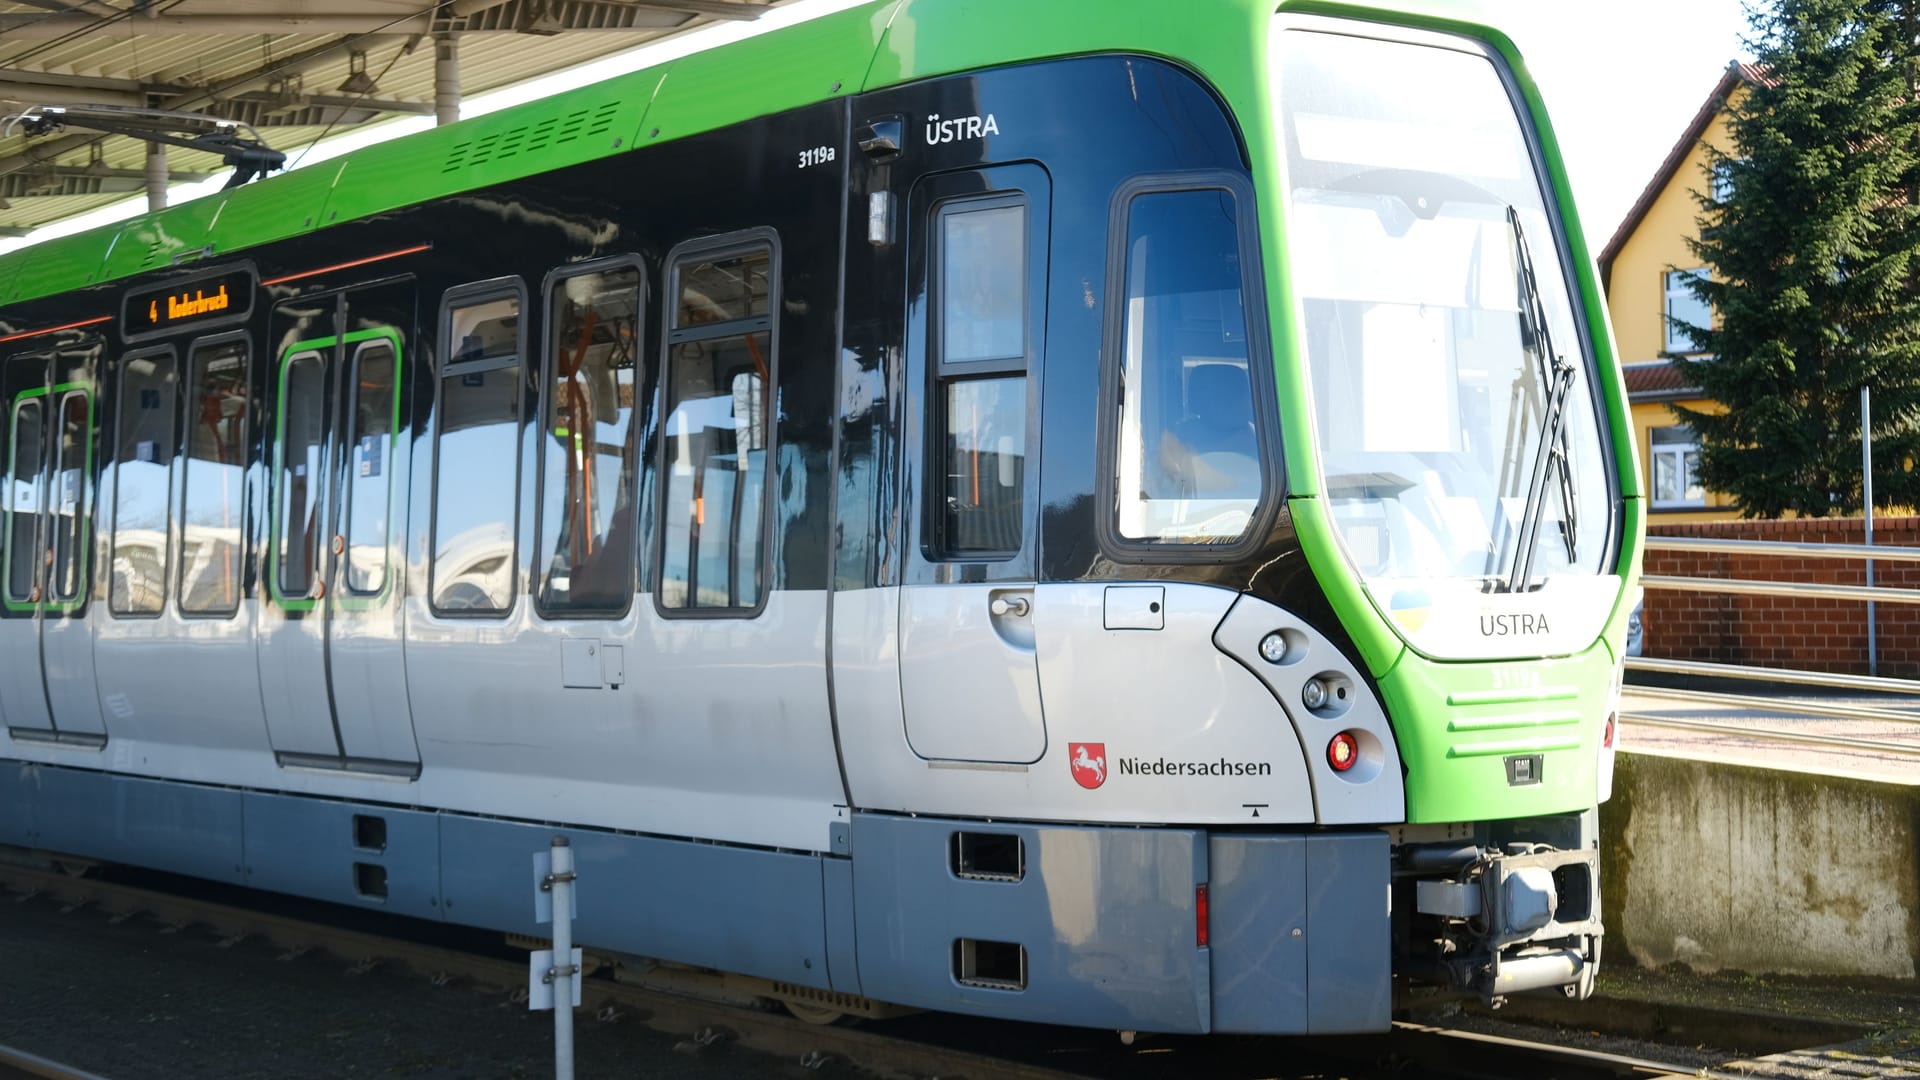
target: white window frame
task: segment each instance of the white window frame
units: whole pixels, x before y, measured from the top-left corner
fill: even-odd
[[[1709,196],[1714,203],[1724,203],[1731,197],[1733,185],[1731,173],[1734,165],[1745,160],[1744,158],[1729,158],[1713,163],[1709,168]]]
[[[1685,332],[1674,325],[1676,300],[1691,304],[1697,302],[1687,284],[1689,279],[1712,280],[1710,268],[1703,267],[1687,270],[1668,270],[1664,272],[1663,338],[1666,353],[1696,354],[1702,351]]]
[[[1652,509],[1702,508],[1707,505],[1704,485],[1700,485],[1701,495],[1695,499],[1687,497],[1687,479],[1686,458],[1689,453],[1697,455],[1702,451],[1698,437],[1684,423],[1649,429],[1648,439],[1649,453],[1648,483]],[[1672,458],[1671,465],[1680,478],[1681,497],[1674,499],[1661,499],[1658,482],[1660,463],[1663,458]],[[1682,431],[1687,433],[1687,440],[1661,443],[1654,440],[1655,432]]]

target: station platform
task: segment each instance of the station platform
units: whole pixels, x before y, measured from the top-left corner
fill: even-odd
[[[1920,697],[1826,691],[1799,685],[1716,682],[1711,689],[1737,692],[1745,701],[1705,700],[1687,695],[1700,685],[1630,685],[1624,694],[1612,798],[1600,807],[1607,959],[1653,969],[1677,965],[1696,972],[1868,980],[1920,989]],[[1832,716],[1841,707],[1871,712],[1867,719]]]

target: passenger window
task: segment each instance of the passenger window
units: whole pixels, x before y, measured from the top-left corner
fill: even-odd
[[[168,563],[172,465],[177,437],[177,363],[172,352],[127,358],[122,364],[116,419],[114,501],[108,607],[115,615],[153,615],[163,611],[166,596],[165,569]]]
[[[500,615],[512,609],[516,580],[519,447],[522,394],[520,299],[516,291],[504,296],[495,288],[491,296],[483,294],[450,300],[445,330],[449,353],[439,375],[439,408],[435,429],[433,538],[429,590],[434,611],[448,615]]]
[[[687,335],[716,325],[768,318],[770,310],[772,254],[764,247],[744,253],[711,257],[689,256],[675,266],[678,279],[675,331]]]
[[[303,352],[288,359],[283,375],[280,456],[278,543],[278,586],[283,599],[308,598],[320,569],[321,533],[319,494],[325,477],[324,436],[328,398],[323,357],[319,352]]]
[[[639,382],[641,276],[637,267],[574,274],[555,283],[550,297],[544,435],[541,537],[546,552],[540,596],[542,611],[572,614],[621,614],[634,596],[637,558],[635,395]]]
[[[19,402],[14,411],[7,499],[9,530],[7,541],[8,580],[7,598],[13,602],[36,603],[40,600],[37,580],[42,553],[39,537],[42,499],[42,473],[46,438],[45,398],[36,396]]]
[[[185,615],[228,615],[237,611],[242,593],[241,569],[245,487],[245,465],[250,429],[250,354],[246,341],[237,340],[197,347],[190,358],[186,399],[186,453],[183,476],[179,609]]]
[[[937,289],[935,457],[940,469],[930,540],[936,555],[952,558],[1007,558],[1021,550],[1026,479],[1029,225],[1024,195],[955,201],[940,208],[936,217]]]
[[[392,340],[382,337],[360,343],[353,352],[350,442],[346,494],[346,584],[349,591],[365,595],[378,594],[386,587],[391,503],[391,462],[397,405],[397,354]]]
[[[769,388],[774,382],[772,331],[774,251],[762,243],[720,254],[690,254],[674,263],[675,317],[669,330],[662,444],[662,564],[657,595],[663,610],[725,611],[758,608],[764,596],[765,503],[771,431]]]
[[[91,395],[84,391],[72,391],[61,397],[59,438],[54,469],[52,582],[55,601],[76,602],[84,591],[87,578],[87,543],[91,533],[90,469],[92,426]]]
[[[941,215],[940,270],[942,342],[941,359],[944,363],[969,363],[988,360],[1024,359],[1026,348],[1026,207],[1022,204],[982,207],[972,203],[951,204]]]
[[[944,554],[964,556],[1011,555],[1021,548],[1022,505],[1025,477],[1026,380],[1024,374],[1014,377],[947,381],[945,391],[943,456],[946,466],[938,534]]]
[[[1237,211],[1234,196],[1224,189],[1142,193],[1129,205],[1125,259],[1125,298],[1117,440],[1117,524],[1122,539],[1155,543],[1216,544],[1232,542],[1245,535],[1261,497],[1264,481],[1243,302]]]

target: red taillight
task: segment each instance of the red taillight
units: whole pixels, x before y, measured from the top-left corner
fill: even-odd
[[[1616,716],[1611,713],[1606,720],[1603,737],[1603,747],[1612,747],[1614,743]]]
[[[1356,738],[1349,732],[1341,732],[1333,737],[1327,747],[1327,759],[1330,766],[1337,772],[1349,771],[1358,761],[1359,749]]]
[[[1208,947],[1209,941],[1208,924],[1209,920],[1208,899],[1208,888],[1205,884],[1196,886],[1196,947]]]

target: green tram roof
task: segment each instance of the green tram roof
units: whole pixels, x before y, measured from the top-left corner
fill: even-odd
[[[877,0],[863,5],[455,124],[379,143],[302,169],[74,235],[44,241],[0,257],[0,307],[244,249],[460,192],[478,189],[841,96],[945,74],[1054,56],[1121,50],[1173,57],[1209,78],[1227,99],[1245,104],[1258,89],[1249,79],[1264,63],[1265,23],[1274,14],[1274,0],[1098,0],[1098,4],[1024,0]],[[1480,0],[1283,0],[1281,10],[1364,16],[1387,13],[1423,25],[1472,29],[1518,62],[1509,41],[1485,27]]]

